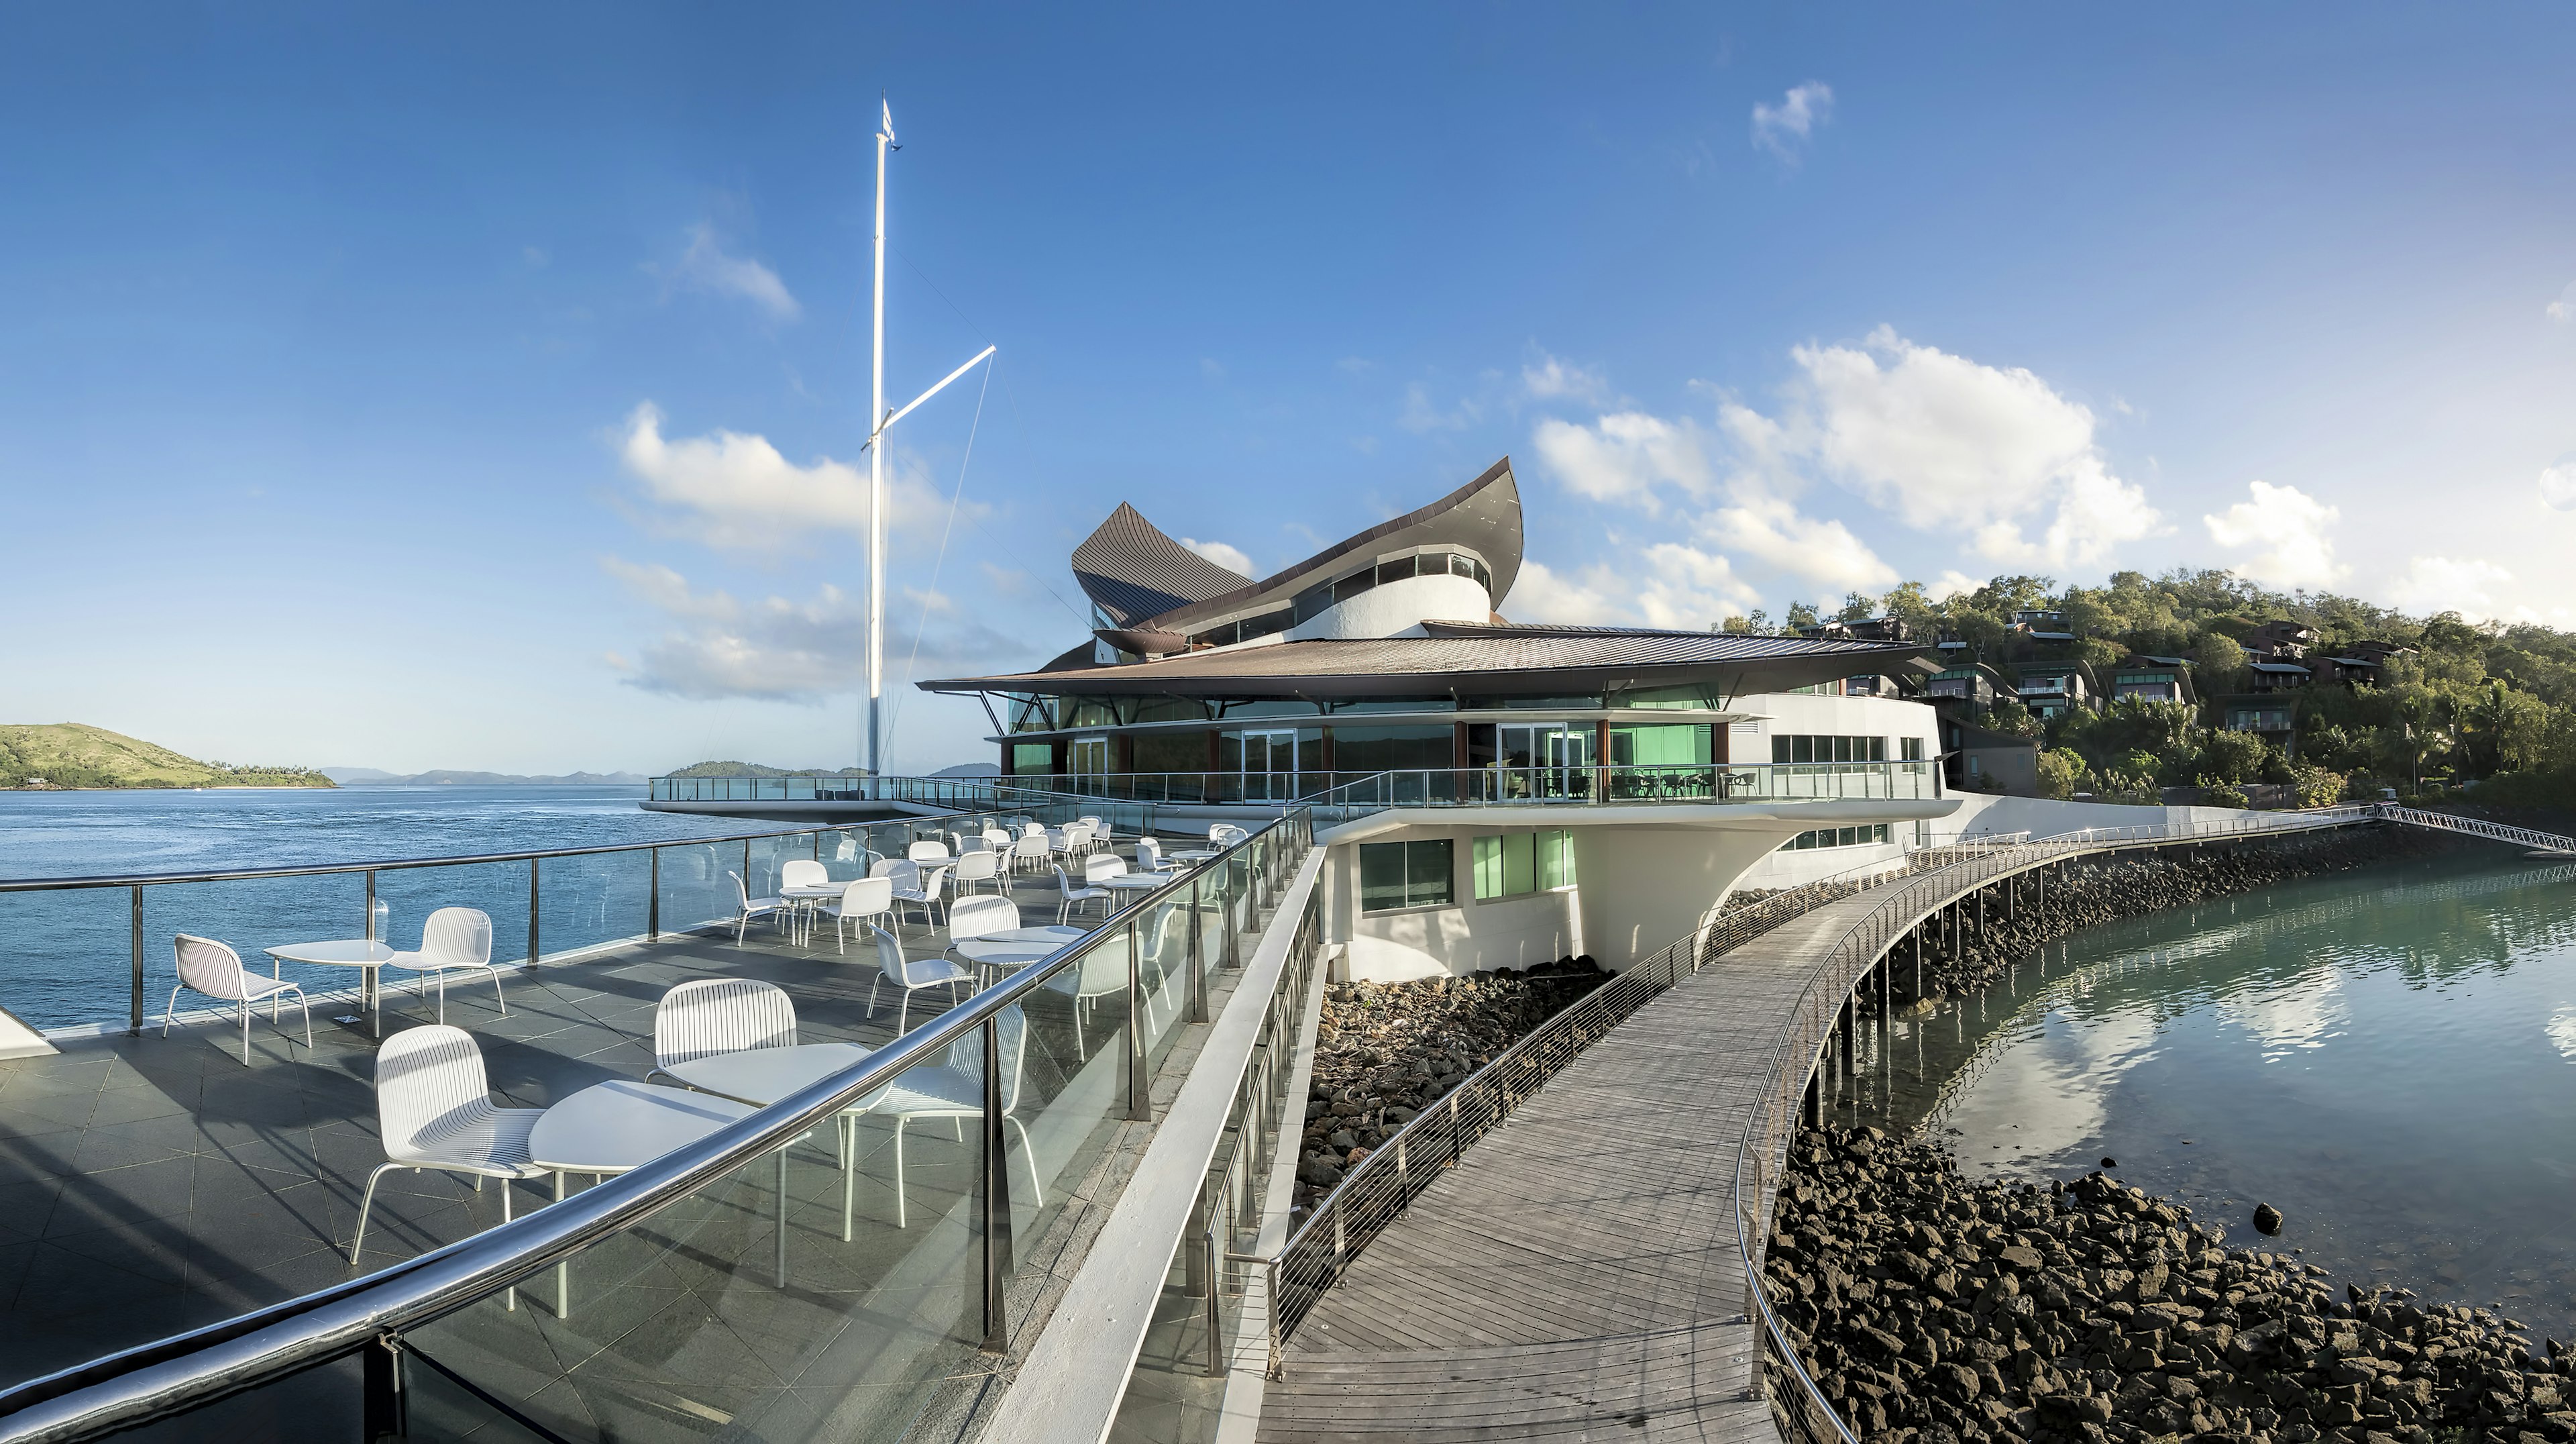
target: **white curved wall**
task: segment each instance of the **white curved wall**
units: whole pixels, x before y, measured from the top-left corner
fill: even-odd
[[[1288,640],[1380,638],[1395,636],[1427,619],[1484,621],[1492,611],[1483,587],[1470,578],[1444,574],[1409,578],[1385,583],[1337,604],[1287,632]]]

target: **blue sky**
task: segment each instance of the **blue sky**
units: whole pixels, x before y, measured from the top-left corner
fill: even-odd
[[[897,678],[1031,666],[1082,637],[1064,554],[1117,501],[1269,570],[1514,458],[1529,508],[1532,561],[1508,614],[1690,625],[1891,581],[2221,564],[2409,606],[2576,623],[2576,170],[2576,10],[2539,6],[2225,9],[1533,7],[1288,11],[597,7],[21,12],[0,55],[0,479],[8,518],[0,721],[88,720],[224,760],[521,770],[662,769],[713,755],[834,766],[855,760],[872,119],[882,90],[896,111],[888,392],[905,399],[986,343],[1001,347],[989,388],[973,376],[903,423],[889,586]],[[980,708],[906,695],[889,760],[906,771],[989,757]]]

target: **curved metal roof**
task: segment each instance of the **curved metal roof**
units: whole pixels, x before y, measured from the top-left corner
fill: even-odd
[[[1072,552],[1072,566],[1077,582],[1089,598],[1116,623],[1126,625],[1252,585],[1250,579],[1205,559],[1162,532],[1130,505],[1123,503]]]
[[[1428,505],[1349,538],[1256,583],[1246,583],[1220,595],[1189,598],[1186,604],[1149,616],[1120,620],[1149,624],[1156,630],[1188,633],[1214,620],[1290,601],[1298,592],[1377,555],[1439,544],[1461,546],[1481,556],[1492,574],[1495,602],[1509,594],[1523,555],[1522,507],[1508,456],[1467,484]]]

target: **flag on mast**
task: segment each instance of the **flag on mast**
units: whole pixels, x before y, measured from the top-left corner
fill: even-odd
[[[890,102],[881,96],[882,117],[881,132],[890,145],[895,143],[895,135],[891,119]]]

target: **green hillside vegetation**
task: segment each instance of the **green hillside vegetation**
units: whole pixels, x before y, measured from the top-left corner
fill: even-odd
[[[0,724],[0,788],[19,789],[88,788],[333,787],[331,779],[304,767],[244,766],[196,760],[153,744],[86,724]]]
[[[764,778],[787,777],[853,777],[868,775],[861,768],[823,769],[814,768],[786,769],[733,761],[714,761],[710,760],[679,769],[666,775],[677,777],[745,777]]]
[[[2063,611],[2076,655],[2103,672],[2134,654],[2188,658],[2200,706],[2127,699],[2042,724],[2010,697],[1976,721],[1996,729],[2042,739],[2042,785],[2054,796],[2086,791],[2106,800],[2153,801],[2159,784],[2216,788],[2215,801],[2249,782],[2293,784],[2307,805],[2377,797],[2384,786],[2409,796],[2471,785],[2480,804],[2576,807],[2576,634],[2534,624],[2472,623],[2453,611],[2420,618],[2333,593],[2272,593],[2226,570],[2177,570],[2158,577],[2122,571],[2101,588],[2061,587],[2046,577],[2000,576],[1969,594],[1933,603],[1920,583],[1907,583],[1881,597],[1850,595],[1837,615],[1843,620],[1898,614],[1922,637],[1959,638],[1974,659],[2005,667],[2018,660],[2065,660],[2067,650],[2033,653],[2010,624],[2016,610]],[[2358,642],[2385,641],[2420,651],[2391,657],[2377,685],[2312,684],[2294,690],[2300,709],[2295,756],[2251,733],[2223,731],[2220,698],[2249,691],[2249,656],[2239,640],[2276,619],[2303,623],[2321,634],[2308,660],[2343,655]],[[1818,608],[1796,603],[1787,619],[1790,629],[1818,621]],[[1758,614],[1726,621],[1728,630],[1769,630]]]

